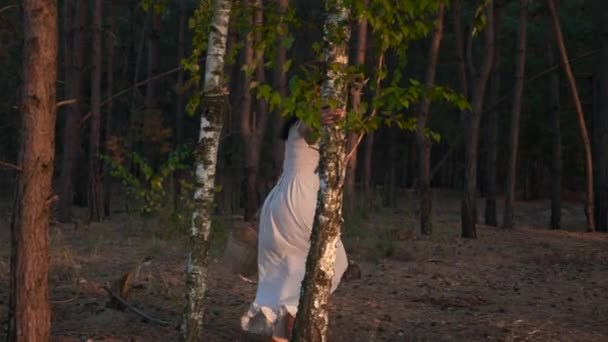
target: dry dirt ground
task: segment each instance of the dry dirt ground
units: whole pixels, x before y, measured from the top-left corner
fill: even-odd
[[[411,202],[406,201],[398,209],[380,212],[367,219],[353,220],[346,226],[345,241],[350,258],[358,263],[363,277],[343,282],[332,298],[330,341],[608,341],[608,235],[584,233],[584,220],[581,203],[564,202],[564,231],[550,231],[544,228],[548,222],[549,204],[545,201],[518,203],[516,208],[518,227],[509,231],[479,225],[477,240],[464,240],[459,237],[458,195],[450,192],[437,192],[434,210],[435,234],[430,239],[418,236]],[[111,220],[91,225],[87,230],[74,231],[74,225],[56,225],[51,228],[52,258],[51,281],[53,308],[53,341],[175,341],[183,302],[184,269],[186,254],[184,238],[158,238],[161,227],[143,227],[135,218],[117,213]],[[239,317],[254,296],[255,286],[226,271],[218,258],[221,251],[217,248],[210,270],[205,341],[237,341]],[[170,322],[168,328],[147,322],[132,313],[107,308],[108,295],[100,287],[119,278],[126,272],[132,272],[134,288],[128,300],[149,315]],[[9,212],[5,205],[0,229],[0,321],[6,321],[9,250]]]

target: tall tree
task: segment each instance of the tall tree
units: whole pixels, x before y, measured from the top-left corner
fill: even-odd
[[[52,0],[23,0],[21,4],[24,36],[22,73],[23,77],[21,110],[22,118],[20,161],[20,171],[11,228],[12,240],[10,294],[9,315],[10,319],[8,341],[49,341],[51,316],[48,276],[49,268],[49,234],[50,206],[54,199],[52,186],[55,146],[56,99],[58,38],[57,15],[57,2]]]
[[[72,219],[72,208],[74,197],[74,176],[75,162],[80,148],[81,136],[81,130],[79,127],[83,105],[82,104],[82,89],[84,76],[85,28],[87,17],[87,1],[75,1],[73,21],[71,50],[66,52],[72,55],[65,60],[69,61],[68,71],[69,77],[65,78],[70,82],[66,85],[68,98],[76,100],[76,103],[69,106],[66,112],[66,118],[63,127],[63,139],[62,143],[63,151],[60,164],[58,215],[60,221],[67,222]]]
[[[252,111],[251,76],[255,76],[256,84],[264,84],[265,80],[264,60],[263,55],[264,49],[262,39],[263,11],[261,0],[245,0],[253,11],[253,22],[252,31],[247,34],[243,54],[244,71],[243,96],[241,115],[241,132],[243,137],[245,149],[245,184],[246,188],[245,195],[245,221],[251,221],[254,217],[259,205],[257,190],[257,184],[261,149],[268,118],[268,108],[265,100],[260,98],[257,101],[257,111]]]
[[[356,200],[355,184],[356,185],[357,154],[359,135],[357,132],[349,132],[348,137],[347,150],[351,155],[347,162],[346,172],[345,201],[345,207],[349,215],[355,212]],[[361,15],[359,19],[357,33],[357,42],[355,56],[355,66],[362,69],[365,65],[367,42],[368,21],[365,16]],[[351,104],[353,112],[359,112],[361,105],[362,89],[364,85],[364,81],[362,78],[357,80],[352,88]],[[369,0],[363,0],[362,6],[369,7]]]
[[[589,136],[585,120],[582,104],[579,97],[575,79],[571,69],[560,25],[556,7],[554,0],[547,0],[547,3],[551,17],[553,30],[555,35],[562,66],[567,77],[577,114],[578,121],[584,146],[585,154],[586,190],[585,211],[587,222],[587,231],[595,231],[594,218],[594,199],[593,176],[593,163]]]
[[[228,93],[224,84],[224,69],[227,39],[232,1],[228,0],[216,0],[214,7],[209,34],[204,78],[202,106],[204,110],[201,120],[198,144],[195,151],[196,162],[195,183],[196,190],[194,197],[195,205],[190,232],[189,250],[190,249],[186,280],[186,302],[180,337],[182,341],[202,341],[203,321],[205,307],[204,302],[207,284],[208,258],[210,243],[210,235],[216,183],[215,178],[218,148],[223,122],[227,112]]]
[[[286,22],[286,18],[289,4],[288,0],[277,0],[277,7],[279,16],[278,35],[276,44],[276,62],[274,68],[273,79],[274,87],[283,99],[287,97],[287,48],[285,40],[287,38],[288,26]],[[284,122],[281,115],[281,108],[277,107],[274,113],[273,122],[273,147],[274,157],[273,178],[277,179],[281,173],[284,156],[284,142],[279,136],[278,131]]]
[[[488,112],[486,134],[486,142],[487,148],[485,174],[485,193],[486,197],[485,210],[485,224],[491,226],[498,226],[496,201],[497,191],[497,179],[498,135],[498,123],[499,107],[495,104],[499,101],[501,76],[500,64],[501,48],[500,33],[502,30],[502,18],[504,11],[504,4],[499,5],[497,4],[494,17],[495,23],[495,60],[490,81],[489,98],[492,107]]]
[[[595,188],[595,225],[598,231],[608,232],[608,66],[603,63],[600,65],[599,105],[594,122],[594,140],[596,169]],[[601,35],[601,56],[603,61],[608,60],[608,20],[608,11],[603,16],[602,30]]]
[[[420,210],[420,223],[421,233],[425,235],[430,235],[432,231],[431,213],[432,209],[431,177],[431,152],[432,142],[428,133],[427,121],[428,123],[431,101],[428,96],[422,100],[417,117],[416,130],[416,137],[418,146],[419,158],[419,176]],[[426,73],[426,86],[430,89],[434,86],[440,46],[443,35],[443,19],[445,7],[445,3],[440,2],[438,6],[437,21],[436,27],[431,42]]]
[[[553,229],[559,229],[561,225],[561,210],[562,176],[563,172],[562,155],[561,128],[560,93],[560,89],[559,74],[557,70],[550,72],[548,85],[549,89],[548,106],[551,125],[551,144],[552,148],[551,165],[551,210],[550,227]],[[546,43],[547,49],[546,58],[548,67],[553,67],[557,62],[557,58],[555,48],[555,37],[548,29]],[[549,21],[547,27],[551,27]]]
[[[519,144],[519,126],[524,86],[526,55],[528,8],[528,0],[520,0],[520,4],[519,25],[517,42],[515,80],[513,99],[513,105],[511,115],[511,124],[509,138],[509,156],[507,172],[505,199],[503,222],[503,227],[508,228],[512,228],[514,223],[514,203],[516,183],[517,167],[517,159]]]
[[[91,92],[91,109],[89,151],[89,218],[96,221],[100,221],[102,206],[101,179],[99,163],[101,131],[101,92],[102,62],[102,30],[103,4],[102,0],[95,0],[93,4],[93,27],[92,50]]]
[[[472,59],[472,53],[469,53],[467,60],[472,77],[471,106],[471,110],[463,112],[463,116],[465,148],[464,193],[461,212],[462,236],[466,238],[477,238],[476,228],[477,214],[476,208],[477,192],[477,171],[479,136],[479,129],[483,108],[486,86],[492,69],[494,58],[494,0],[489,0],[482,4],[486,23],[484,30],[484,40],[483,59],[480,70],[476,70]],[[469,45],[469,52],[472,48],[472,41]]]
[[[108,16],[109,24],[109,30],[106,36],[106,46],[107,50],[106,54],[107,60],[106,79],[107,85],[106,95],[108,100],[105,106],[105,122],[104,126],[105,132],[104,136],[105,146],[105,153],[108,154],[111,134],[113,129],[113,106],[114,102],[112,98],[113,94],[114,74],[114,61],[116,38],[116,27],[115,22],[116,2],[113,0],[109,4],[110,8],[110,12]],[[108,217],[110,215],[111,193],[112,195],[111,187],[112,188],[110,172],[108,163],[104,163],[102,176],[103,182],[103,208],[104,216]]]
[[[302,285],[302,294],[299,303],[293,338],[294,341],[322,342],[327,340],[328,320],[328,304],[336,254],[336,245],[339,240],[343,221],[342,214],[342,189],[345,181],[346,145],[346,134],[342,125],[338,123],[336,126],[324,127],[321,134],[320,149],[319,174],[321,179],[316,212],[311,235],[311,244],[306,264],[306,271]],[[327,0],[325,4],[327,15],[324,27],[324,38],[325,48],[324,52],[326,72],[321,94],[325,101],[343,109],[346,107],[347,91],[348,44],[350,37],[349,10],[342,0]]]

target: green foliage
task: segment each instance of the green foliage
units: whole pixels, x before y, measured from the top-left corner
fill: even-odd
[[[110,174],[121,181],[126,190],[127,195],[134,200],[140,206],[139,211],[143,216],[150,216],[158,213],[161,208],[168,202],[168,195],[165,189],[167,182],[175,171],[180,170],[185,170],[190,167],[183,162],[192,155],[190,149],[184,147],[175,151],[169,155],[167,161],[155,171],[138,153],[131,153],[130,158],[135,170],[131,171],[128,166],[117,162],[108,156],[102,155],[101,159],[107,162],[111,168]],[[182,187],[187,190],[192,187],[184,181],[182,181]],[[137,176],[136,169],[142,176]]]
[[[161,14],[166,13],[169,0],[142,0],[141,4],[143,9],[146,11],[152,10],[153,12],[157,14]]]

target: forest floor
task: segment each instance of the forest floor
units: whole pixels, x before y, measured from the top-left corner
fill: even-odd
[[[363,277],[343,282],[332,298],[330,318],[331,324],[330,341],[608,341],[608,235],[583,233],[585,225],[581,202],[564,202],[562,231],[546,230],[550,212],[548,201],[518,202],[516,208],[518,226],[510,231],[479,225],[477,240],[460,239],[459,196],[454,192],[436,191],[433,214],[435,234],[429,238],[419,236],[411,201],[405,201],[398,209],[381,211],[367,219],[351,219],[345,229],[344,238],[349,257],[359,265]],[[142,229],[135,217],[117,213],[109,220],[75,231],[73,225],[54,225],[51,229],[51,299],[53,303],[53,341],[175,341],[182,308],[186,251],[184,238],[159,238],[159,227]],[[254,297],[255,286],[228,272],[219,260],[220,250],[216,248],[210,270],[206,322],[206,341],[236,341],[239,335],[239,317]],[[144,321],[133,313],[107,308],[108,294],[100,287],[115,280],[132,271],[134,287],[128,301],[150,315],[171,323],[166,327]],[[0,226],[0,323],[6,320],[10,239],[8,206],[4,204]],[[483,204],[480,200],[479,211],[483,213]]]

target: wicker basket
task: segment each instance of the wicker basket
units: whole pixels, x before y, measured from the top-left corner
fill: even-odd
[[[257,240],[258,238],[257,231],[248,226],[238,226],[233,228],[229,236],[223,257],[223,263],[233,272],[245,276],[249,276],[254,275],[257,271]]]

